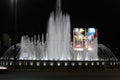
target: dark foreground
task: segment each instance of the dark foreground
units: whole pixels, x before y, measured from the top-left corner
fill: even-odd
[[[75,72],[45,72],[29,71],[10,71],[6,73],[0,73],[0,80],[120,80],[120,71],[96,71],[88,72],[90,71]]]

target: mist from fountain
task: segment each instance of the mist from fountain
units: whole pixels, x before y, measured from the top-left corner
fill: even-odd
[[[45,46],[44,41],[43,37],[44,38],[42,34],[42,41],[40,40],[40,36],[36,37],[36,36],[30,38],[27,36],[22,36],[21,41],[21,45],[20,43],[21,46],[19,59],[26,60],[40,60],[41,59],[42,60],[44,56],[45,58],[45,51],[44,53],[45,49],[44,51],[45,47],[44,49]],[[36,39],[37,38],[39,39]]]

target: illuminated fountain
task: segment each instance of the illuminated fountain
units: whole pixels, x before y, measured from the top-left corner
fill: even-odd
[[[48,31],[46,35],[46,43],[44,40],[40,41],[40,39],[36,40],[36,38],[35,37],[30,40],[30,38],[26,36],[26,37],[24,36],[22,37],[21,42],[21,52],[19,60],[20,59],[28,59],[32,60],[36,59],[40,59],[57,60],[66,60],[70,59],[70,45],[71,41],[70,32],[70,19],[69,15],[63,15],[61,9],[61,2],[62,1],[58,0],[57,1],[56,13],[52,12],[50,15],[48,26],[48,30],[46,31]]]
[[[21,48],[20,55],[19,59],[36,60],[98,60],[97,51],[97,44],[99,43],[95,42],[98,39],[94,40],[94,49],[94,50],[89,51],[85,49],[86,50],[81,51],[77,51],[77,54],[72,48],[71,39],[70,28],[71,30],[70,22],[70,18],[68,14],[64,15],[63,13],[62,15],[61,6],[61,1],[59,0],[57,0],[57,5],[55,14],[53,11],[50,15],[48,26],[48,28],[46,36],[46,42],[42,37],[42,41],[40,41],[40,37],[36,38],[36,36],[30,39],[28,36],[23,36],[21,40]],[[76,58],[75,56],[76,54]]]
[[[57,60],[66,60],[70,59],[70,45],[71,39],[70,34],[71,36],[70,31],[70,27],[71,29],[70,24],[70,18],[68,14],[64,15],[63,13],[62,15],[61,6],[61,2],[62,1],[58,0],[57,3],[56,13],[54,15],[54,11],[53,13],[51,13],[48,25],[47,41],[47,56],[49,60],[54,60],[52,59]]]
[[[52,12],[50,15],[49,21],[48,23],[48,27],[46,35],[46,40],[44,40],[44,34],[41,35],[43,36],[35,36],[31,37],[27,36],[23,36],[22,35],[20,44],[17,44],[17,47],[18,53],[16,57],[19,60],[56,60],[54,61],[61,60],[67,60],[74,61],[72,60],[83,61],[92,61],[99,60],[107,58],[112,59],[117,59],[112,52],[103,45],[101,46],[98,45],[97,34],[96,36],[97,30],[94,28],[88,28],[88,30],[80,28],[75,28],[75,30],[73,28],[73,34],[74,32],[74,31],[80,32],[84,32],[82,37],[79,33],[78,38],[78,39],[82,40],[76,44],[79,44],[77,45],[76,46],[75,37],[72,42],[71,40],[71,29],[70,16],[67,14],[62,14],[61,5],[61,0],[57,0],[57,3],[56,12]],[[14,54],[11,53],[14,53],[14,46],[11,46],[2,57],[2,59],[8,59],[8,58],[12,59],[14,58]],[[109,57],[105,57],[106,54]],[[112,55],[114,56],[109,56]],[[82,44],[82,48],[81,46]],[[92,44],[92,48],[91,46]],[[99,57],[98,55],[99,53]],[[74,35],[73,36],[74,38]],[[107,53],[104,53],[105,52]]]

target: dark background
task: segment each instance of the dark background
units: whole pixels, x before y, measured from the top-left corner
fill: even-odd
[[[16,33],[16,42],[20,42],[20,38],[22,35],[26,35],[28,34],[30,35],[46,33],[48,21],[50,14],[54,9],[55,11],[56,1],[57,0],[18,0],[17,4],[17,8],[15,12],[15,3],[13,2],[12,4],[12,0],[0,0],[0,46],[1,44],[0,48],[1,54],[3,54],[5,50],[15,42],[14,38]],[[120,1],[118,0],[62,0],[62,7],[63,13],[67,13],[70,15],[71,21],[71,30],[76,27],[83,27],[87,28],[90,27],[94,27],[98,29],[99,37],[98,37],[100,45],[102,43],[111,49],[118,58],[120,56],[119,51],[119,47],[120,41],[119,37],[120,31],[119,33],[120,21]],[[17,24],[15,28],[15,25],[15,13],[17,14],[17,20],[16,18]]]

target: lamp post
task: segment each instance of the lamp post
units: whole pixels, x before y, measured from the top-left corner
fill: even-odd
[[[13,8],[14,8],[13,12],[14,16],[13,15],[14,21],[14,37],[13,41],[14,47],[14,65],[16,61],[16,53],[17,55],[16,49],[16,45],[17,33],[17,0],[10,0],[10,3]]]
[[[14,32],[14,40],[15,44],[14,45],[15,51],[14,55],[15,53],[14,58],[15,63],[16,61],[16,54],[17,56],[16,48],[16,44],[17,40],[16,42],[17,36],[17,0],[15,0],[15,19]]]

